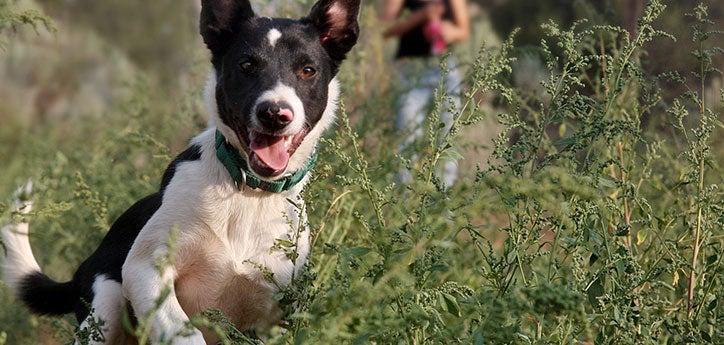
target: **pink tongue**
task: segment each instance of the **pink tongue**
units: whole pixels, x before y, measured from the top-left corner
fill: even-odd
[[[289,153],[288,153],[284,143],[284,137],[271,136],[257,133],[251,141],[250,148],[260,161],[276,172],[285,169],[289,160]]]

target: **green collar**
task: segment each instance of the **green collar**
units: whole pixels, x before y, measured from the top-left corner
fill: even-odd
[[[226,139],[221,132],[217,130],[215,145],[217,157],[229,173],[239,190],[245,185],[253,189],[258,189],[269,192],[276,193],[287,191],[302,181],[309,171],[313,169],[316,163],[318,153],[314,153],[303,168],[278,180],[272,181],[267,181],[260,178],[251,171],[246,160],[239,154],[238,150],[228,143]]]

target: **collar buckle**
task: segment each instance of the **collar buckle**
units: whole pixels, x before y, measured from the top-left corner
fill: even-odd
[[[237,169],[239,170],[241,178],[241,181],[235,181],[235,183],[237,187],[238,190],[241,191],[247,186],[247,175],[245,171],[241,168]]]

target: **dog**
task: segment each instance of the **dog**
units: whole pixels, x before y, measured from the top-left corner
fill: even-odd
[[[150,343],[193,344],[213,343],[217,340],[211,332],[188,327],[189,318],[207,309],[219,309],[240,330],[262,330],[279,323],[282,314],[272,295],[282,286],[289,284],[304,266],[310,251],[310,235],[300,194],[316,160],[316,147],[321,135],[334,121],[339,90],[336,77],[341,64],[358,40],[360,0],[318,0],[306,17],[299,19],[256,17],[249,0],[203,0],[200,18],[200,33],[211,54],[212,72],[205,92],[210,114],[209,128],[191,140],[189,147],[174,159],[163,175],[159,191],[137,202],[116,220],[95,252],[81,264],[71,281],[60,283],[43,274],[31,251],[27,222],[8,226],[1,231],[6,253],[3,268],[5,282],[33,313],[48,315],[59,315],[74,312],[82,329],[100,323],[103,337],[96,344],[129,343],[122,326],[122,316],[127,305],[138,319],[150,320]],[[292,244],[297,255],[289,255],[277,247],[280,240]],[[30,207],[22,204],[17,207],[26,213]]]

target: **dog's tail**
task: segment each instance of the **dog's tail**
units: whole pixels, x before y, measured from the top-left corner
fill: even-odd
[[[3,280],[26,306],[36,314],[51,315],[62,315],[73,311],[79,298],[79,294],[74,282],[59,283],[54,281],[42,273],[38,264],[32,252],[29,240],[29,225],[25,219],[20,223],[10,224],[0,229],[0,233],[5,249],[5,256],[2,266]],[[29,198],[33,184],[29,182],[15,193],[13,211],[23,214],[29,213],[32,208],[32,202]]]

